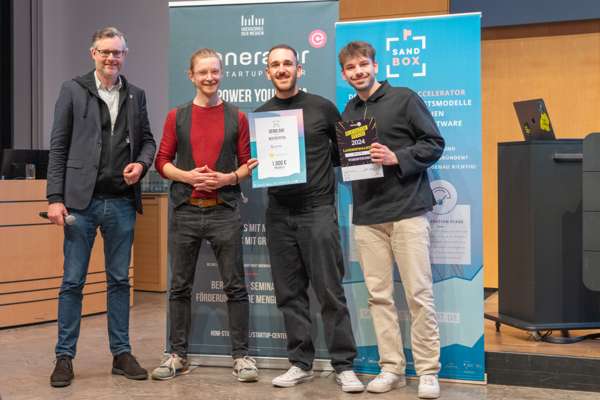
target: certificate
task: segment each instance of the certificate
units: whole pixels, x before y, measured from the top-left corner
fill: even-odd
[[[258,158],[259,164],[253,175],[253,188],[277,186],[302,183],[306,183],[306,169],[303,116],[302,109],[290,110],[256,113],[249,114],[251,152],[253,158]]]
[[[378,141],[376,127],[376,123],[373,117],[366,119],[338,122],[336,125],[336,132],[342,170],[343,181],[349,181],[378,178],[383,177],[383,169],[381,165],[376,163],[372,163],[370,154],[371,144]]]

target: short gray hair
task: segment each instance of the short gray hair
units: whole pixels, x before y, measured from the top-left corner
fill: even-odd
[[[89,50],[96,50],[98,43],[101,39],[106,38],[118,37],[122,40],[124,52],[127,52],[128,50],[126,37],[119,31],[113,27],[108,27],[99,30],[94,33],[92,40],[92,46]]]

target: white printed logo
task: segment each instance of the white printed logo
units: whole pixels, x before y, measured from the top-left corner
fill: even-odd
[[[316,30],[312,32],[311,32],[309,36],[309,42],[312,46],[316,48],[320,48],[324,46],[325,45],[327,41],[327,37],[325,33],[321,30]]]
[[[246,19],[242,14],[241,19],[241,36],[260,36],[264,35],[264,18],[257,18],[253,15]]]
[[[435,214],[440,215],[446,214],[452,211],[455,207],[457,203],[457,192],[453,185],[449,182],[444,180],[435,180],[430,183],[431,188],[436,202],[431,212]]]
[[[400,76],[399,73],[392,73],[392,67],[396,72],[398,67],[416,66],[417,72],[412,72],[414,77],[426,76],[426,63],[423,63],[419,60],[421,52],[426,49],[426,36],[412,36],[412,31],[405,29],[403,31],[403,42],[407,42],[402,46],[399,37],[386,38],[386,51],[391,52],[393,57],[392,60],[392,65],[387,64],[386,68],[387,78],[396,78]],[[408,37],[412,37],[412,41],[421,41],[419,43],[408,42]]]

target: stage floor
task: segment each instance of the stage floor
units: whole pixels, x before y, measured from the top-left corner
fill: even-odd
[[[501,325],[499,333],[496,331],[495,322],[491,320],[484,319],[485,347],[485,352],[511,352],[566,356],[600,358],[600,340],[584,340],[580,342],[571,344],[557,344],[545,342],[539,342],[534,340],[530,333],[505,325]],[[485,313],[498,313],[498,298],[499,294],[495,293],[485,300],[484,307]],[[569,337],[573,338],[599,332],[600,330],[574,330],[569,332]],[[556,330],[551,336],[561,337],[562,333]]]

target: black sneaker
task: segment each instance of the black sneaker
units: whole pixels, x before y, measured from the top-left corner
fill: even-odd
[[[74,375],[72,363],[72,357],[68,355],[62,355],[58,356],[54,362],[55,366],[54,370],[51,376],[51,386],[56,387],[62,387],[69,386],[74,378]]]
[[[148,376],[148,372],[143,368],[140,365],[136,358],[129,352],[124,352],[114,357],[113,362],[112,374],[119,375],[124,375],[126,378],[135,380],[146,379]]]

